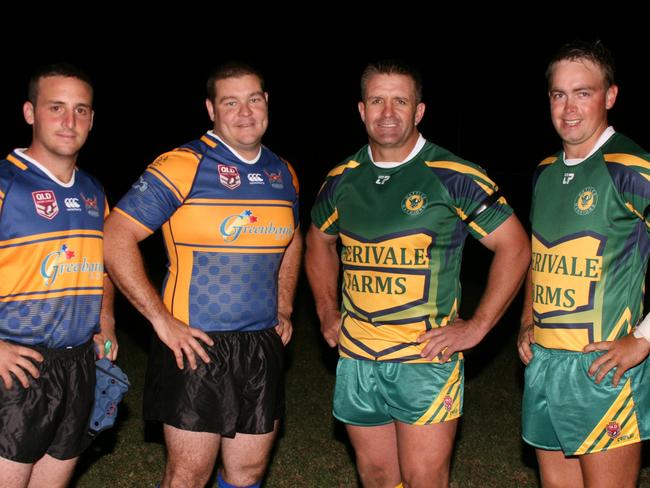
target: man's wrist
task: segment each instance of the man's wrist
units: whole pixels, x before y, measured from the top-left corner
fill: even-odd
[[[650,314],[649,314],[634,328],[632,333],[634,337],[638,339],[643,338],[650,343]]]

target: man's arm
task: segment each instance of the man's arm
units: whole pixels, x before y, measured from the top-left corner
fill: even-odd
[[[535,342],[534,337],[534,326],[532,309],[533,305],[532,296],[532,271],[529,267],[524,283],[524,300],[521,318],[520,330],[517,343],[519,356],[523,363],[527,365],[533,357],[533,353],[530,346]]]
[[[105,346],[107,341],[110,341],[111,346],[107,356],[112,361],[116,360],[118,349],[118,344],[115,331],[114,302],[114,287],[108,276],[104,277],[102,302],[99,321],[100,325],[100,332],[93,337],[94,342],[96,346],[98,357],[101,358],[105,356]]]
[[[26,373],[37,379],[40,375],[38,369],[30,359],[40,362],[44,361],[42,355],[35,350],[30,348],[13,344],[0,340],[0,375],[6,389],[11,389],[13,385],[12,373],[25,389],[29,387],[29,379]]]
[[[299,273],[302,255],[303,243],[303,238],[300,229],[296,229],[293,238],[291,242],[285,251],[279,271],[278,280],[278,324],[275,329],[280,336],[284,345],[290,341],[293,329],[291,320],[291,316],[293,311],[293,304]]]
[[[334,348],[338,343],[338,337],[341,324],[341,316],[337,298],[339,265],[339,258],[336,246],[338,236],[333,236],[322,232],[312,224],[307,235],[307,245],[305,265],[307,274],[315,300],[317,313],[319,317],[323,336],[329,346]]]
[[[191,328],[174,318],[168,311],[159,295],[147,277],[138,243],[149,235],[147,231],[117,212],[112,212],[105,222],[104,239],[105,261],[111,277],[122,293],[126,296],[136,309],[148,319],[162,342],[172,350],[179,368],[183,370],[183,355],[187,356],[191,368],[196,369],[196,353],[206,363],[210,362],[209,357],[197,340],[197,338],[210,345],[214,344],[209,336],[199,329]]]
[[[458,318],[447,326],[433,329],[423,334],[418,338],[419,342],[428,342],[423,349],[422,356],[431,359],[439,355],[444,363],[454,352],[466,350],[478,344],[504,313],[521,285],[525,272],[530,262],[530,246],[528,236],[515,215],[512,215],[488,236],[481,239],[481,243],[495,253],[490,268],[486,287],[478,306],[470,319],[466,320]]]

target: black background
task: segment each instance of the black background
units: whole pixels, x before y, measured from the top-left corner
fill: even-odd
[[[290,13],[302,17],[302,22],[264,23],[263,14],[253,9],[236,15],[225,12],[182,12],[163,22],[107,12],[107,19],[77,22],[61,14],[42,15],[17,35],[5,35],[0,57],[3,69],[0,94],[0,153],[30,144],[31,132],[21,115],[29,72],[42,63],[62,60],[78,64],[89,72],[95,83],[95,125],[77,163],[101,179],[113,205],[143,170],[159,154],[200,136],[211,125],[205,109],[205,80],[214,66],[233,57],[255,63],[264,74],[270,98],[270,126],[263,143],[293,164],[300,178],[303,229],[309,224],[308,210],[327,171],[367,141],[357,110],[360,73],[368,61],[389,57],[401,57],[420,67],[424,77],[424,98],[427,108],[420,130],[426,138],[485,168],[502,189],[524,223],[527,219],[531,175],[536,163],[561,147],[550,122],[544,72],[549,58],[561,44],[574,38],[602,39],[615,55],[620,96],[609,118],[614,127],[648,148],[650,139],[646,117],[650,109],[647,70],[650,40],[643,29],[613,22],[606,12],[597,12],[596,21],[575,21],[563,12],[550,12],[553,20],[542,28],[532,26],[533,14],[507,13],[522,17],[518,23],[499,22],[500,12],[486,12],[498,21],[470,27],[457,15],[421,24],[417,11],[399,12],[399,4],[381,11],[377,6],[353,20],[332,16],[332,9]]]

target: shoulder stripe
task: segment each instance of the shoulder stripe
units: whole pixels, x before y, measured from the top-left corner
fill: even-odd
[[[15,157],[11,154],[9,154],[6,159],[13,164],[22,170],[27,170],[28,167],[21,161]]]
[[[548,157],[541,161],[538,166],[543,166],[551,164],[557,161],[558,158],[555,156],[550,156],[552,157]]]
[[[299,183],[297,175],[294,169],[290,163],[286,160],[282,158],[280,158],[287,166],[288,169],[292,177],[293,185],[294,183],[294,188],[296,189],[296,193],[299,193]]]
[[[319,229],[323,232],[332,225],[338,220],[338,211],[336,208],[334,211],[321,226]]]
[[[214,148],[217,146],[217,142],[211,139],[206,135],[203,135],[200,139],[201,141],[207,145],[212,148]]]
[[[330,177],[337,176],[341,174],[348,169],[352,169],[357,167],[361,164],[356,161],[352,160],[351,160],[346,163],[338,166],[333,169],[329,172],[327,176]]]
[[[484,173],[473,167],[463,163],[452,161],[427,161],[426,164],[428,167],[452,170],[461,173],[473,176],[477,178],[476,183],[483,188],[486,193],[491,194],[495,191],[496,184]]]
[[[622,164],[626,166],[636,166],[650,171],[650,162],[640,157],[629,154],[621,153],[614,153],[610,154],[605,154],[604,157],[605,161],[613,163],[617,163]]]
[[[179,202],[183,202],[183,198],[178,188],[163,174],[155,168],[150,167],[145,170],[153,175],[172,191],[174,195],[178,200]]]

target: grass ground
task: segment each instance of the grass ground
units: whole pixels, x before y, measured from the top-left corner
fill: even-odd
[[[466,355],[465,413],[461,421],[452,468],[452,487],[510,488],[538,486],[534,453],[520,441],[520,413],[523,369],[515,352],[515,337],[518,305],[514,305],[512,312],[492,331],[484,343]],[[309,488],[358,487],[351,450],[342,425],[334,421],[330,413],[336,354],[325,346],[319,335],[317,322],[306,283],[300,283],[294,320],[295,331],[293,340],[287,351],[287,413],[283,431],[276,447],[265,486],[272,488]],[[152,487],[161,479],[165,459],[160,430],[154,426],[145,426],[141,419],[141,400],[149,330],[146,322],[123,305],[119,307],[120,347],[119,363],[129,375],[132,387],[120,406],[118,427],[102,433],[81,460],[72,486],[121,488]],[[477,297],[479,288],[469,282],[464,289],[466,303],[471,309],[473,297]],[[645,458],[640,485],[650,487],[650,460]]]

